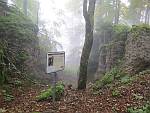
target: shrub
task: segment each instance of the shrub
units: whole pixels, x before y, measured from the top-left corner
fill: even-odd
[[[121,95],[120,92],[121,91],[119,91],[116,89],[112,91],[112,95],[113,97],[117,97]]]
[[[133,79],[133,78],[129,76],[125,76],[121,78],[121,83],[125,84],[130,83]]]
[[[52,97],[52,88],[49,88],[49,89],[42,91],[40,95],[36,97],[38,101],[46,100]]]
[[[3,92],[4,100],[4,101],[9,102],[13,100],[14,100],[14,96],[10,94],[5,90],[1,91]]]
[[[133,107],[135,108],[128,108],[127,112],[130,113],[150,113],[150,104],[146,104],[146,105],[139,108]]]
[[[113,69],[105,74],[102,78],[103,79],[98,80],[95,84],[94,83],[93,90],[97,90],[107,85],[108,85],[112,84],[115,80],[119,80],[123,77],[127,75],[121,71],[121,70],[117,68],[113,68]]]
[[[143,71],[138,74],[142,76],[143,75],[150,74],[150,69],[147,69]]]
[[[14,85],[17,86],[21,86],[22,85],[22,81],[18,80],[14,80]]]
[[[53,95],[53,91],[54,89],[53,88],[55,87],[52,87],[48,88],[48,89],[41,92],[41,94],[36,97],[38,101],[50,100],[49,99],[51,100]],[[56,100],[59,100],[63,94],[64,92],[64,85],[63,84],[59,82],[59,83],[56,84],[56,88],[55,92],[56,90],[55,97],[56,95]]]

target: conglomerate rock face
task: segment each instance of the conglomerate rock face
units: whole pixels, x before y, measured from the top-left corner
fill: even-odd
[[[105,35],[103,35],[99,38],[101,38],[100,53],[99,58],[99,63],[96,75],[95,76],[96,79],[99,78],[107,72],[111,70],[111,69],[117,65],[118,65],[119,61],[120,60],[124,57],[125,51],[125,42],[127,38],[127,32],[122,32],[118,34],[116,34],[113,30],[110,32],[111,31],[107,32],[105,30]]]
[[[100,36],[101,42],[101,43],[99,47],[100,48],[99,57],[99,61],[98,59],[99,64],[97,70],[97,72],[95,76],[95,79],[100,78],[107,72],[111,70],[112,68],[116,67],[120,68],[130,75],[133,75],[142,71],[150,68],[150,27],[147,25],[143,25],[135,26],[135,25],[130,29],[131,30],[126,32],[126,30],[117,33],[112,30],[111,35],[110,32],[105,32],[105,34]]]
[[[133,27],[126,42],[126,46],[125,51],[126,49],[125,56],[125,70],[130,74],[134,74],[139,72],[150,67],[150,27],[137,26],[133,26]]]

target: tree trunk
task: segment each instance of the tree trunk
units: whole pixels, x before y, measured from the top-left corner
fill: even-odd
[[[6,16],[7,11],[6,10],[8,9],[7,2],[9,1],[5,0],[0,0],[0,16]]]
[[[27,17],[27,8],[28,0],[23,0],[23,7],[24,13]]]
[[[115,12],[116,10],[115,15],[115,24],[118,24],[119,23],[120,11],[120,0],[116,0],[116,8]]]
[[[148,5],[147,4],[145,15],[145,24],[149,24],[150,14],[150,9]]]
[[[89,58],[93,42],[93,37],[94,21],[94,16],[95,6],[96,0],[84,0],[83,7],[83,17],[84,15],[86,25],[85,26],[86,31],[85,34],[85,41],[84,46],[82,52],[80,64],[79,77],[78,84],[78,88],[79,90],[84,89],[86,88],[87,76],[87,70]],[[88,9],[87,7],[88,5]]]
[[[37,3],[37,27],[39,23],[39,12],[40,4],[38,0]]]

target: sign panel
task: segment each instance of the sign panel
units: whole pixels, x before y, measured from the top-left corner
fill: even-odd
[[[51,73],[59,71],[64,70],[65,66],[65,52],[51,52],[47,53],[47,73]]]

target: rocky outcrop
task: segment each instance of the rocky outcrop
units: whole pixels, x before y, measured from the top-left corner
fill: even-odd
[[[101,37],[100,36],[101,40],[100,51],[99,59],[99,63],[96,75],[96,78],[98,78],[108,71],[110,71],[113,67],[118,66],[120,62],[123,58],[125,53],[125,42],[127,38],[128,31],[127,26],[114,26],[114,27],[111,28],[111,29],[103,31]],[[117,28],[119,27],[119,29]]]
[[[117,30],[113,28],[111,34],[112,35],[107,35],[111,32],[106,32],[107,36],[101,35],[101,42],[100,46],[99,63],[96,75],[96,78],[99,78],[107,72],[111,70],[112,68],[117,67],[122,68],[122,70],[123,70],[130,75],[132,75],[138,73],[142,71],[150,68],[150,27],[147,25],[141,25],[139,26],[132,26],[132,28],[128,33],[128,31],[125,26],[121,31],[120,28],[122,26],[118,26]]]
[[[148,68],[149,66],[150,68],[150,27],[146,26],[133,26],[133,27],[126,42],[126,46],[125,50],[126,48],[125,57],[125,68],[126,72],[128,72],[130,74],[134,74],[144,70]]]

